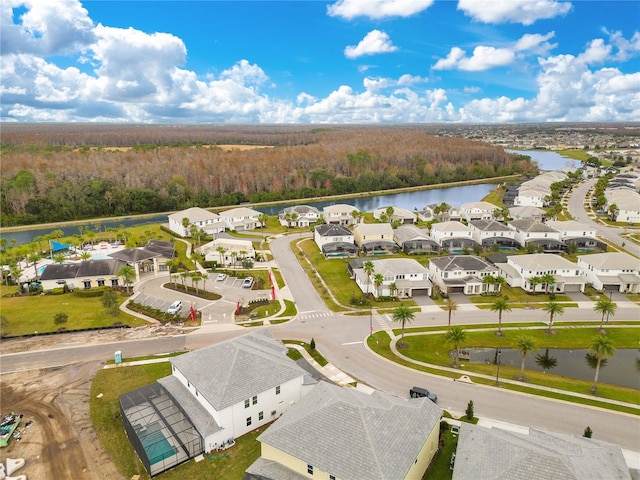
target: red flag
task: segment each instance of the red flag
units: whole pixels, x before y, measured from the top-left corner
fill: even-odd
[[[190,308],[190,313],[191,319],[194,323],[195,321],[195,311],[192,304],[192,306]]]
[[[273,300],[277,299],[276,298],[275,291],[275,287],[272,283],[271,290],[272,301]]]

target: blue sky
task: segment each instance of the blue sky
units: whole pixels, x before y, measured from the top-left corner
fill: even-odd
[[[148,1],[4,0],[0,6],[0,89],[0,120],[7,122],[255,123],[409,123],[416,122],[497,123],[563,121],[640,121],[640,1],[486,0],[365,0],[311,1]]]

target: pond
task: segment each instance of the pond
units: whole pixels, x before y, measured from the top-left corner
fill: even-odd
[[[577,168],[581,166],[583,162],[562,156],[556,152],[544,150],[523,151],[519,150],[505,150],[509,153],[513,153],[525,155],[531,157],[531,159],[537,162],[540,169],[545,171],[558,170],[567,167],[572,167]]]
[[[600,371],[599,382],[631,388],[640,390],[640,370],[639,372],[640,349],[617,349],[613,358],[608,359]],[[595,375],[595,369],[589,366],[586,357],[588,350],[584,349],[569,350],[565,349],[549,349],[548,350],[548,357],[556,359],[556,367],[548,368],[546,372],[558,375],[592,381]],[[484,363],[495,364],[497,349],[493,348],[469,348],[464,351],[469,353],[469,363]],[[520,369],[522,354],[514,349],[508,349],[502,348],[500,354],[500,365],[507,365]],[[536,352],[528,353],[526,359],[525,370],[531,370],[541,372],[545,370],[539,365],[544,362],[536,361],[537,356],[544,356],[547,349],[541,349]]]

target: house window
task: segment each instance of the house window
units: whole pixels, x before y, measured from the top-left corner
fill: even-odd
[[[313,473],[313,466],[308,464],[307,466],[307,470],[308,474],[313,475],[314,471]]]
[[[113,287],[117,287],[118,285],[118,280],[117,278],[113,278],[112,280],[111,278],[111,286]]]
[[[250,404],[250,399],[246,399],[244,403],[244,407],[247,408],[249,408]]]
[[[99,287],[104,287],[105,285],[105,280],[101,278],[99,279],[97,279],[97,283]]]
[[[252,400],[252,404],[254,405],[257,404],[258,398],[257,400],[257,396],[253,396]]]
[[[276,395],[280,394],[281,390],[281,387],[280,386],[276,386],[275,391],[276,391]]]
[[[91,287],[91,280],[85,280],[84,279],[83,284],[84,289],[90,289]]]
[[[252,422],[252,417],[247,417],[246,422],[246,426],[251,426]]]
[[[262,421],[264,417],[263,411],[260,411],[258,415],[259,417],[259,421]]]

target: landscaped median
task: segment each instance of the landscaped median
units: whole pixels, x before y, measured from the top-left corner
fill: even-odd
[[[369,337],[367,343],[369,348],[379,355],[401,365],[438,375],[456,379],[465,374],[476,383],[496,386],[496,365],[465,363],[463,367],[454,368],[449,352],[454,347],[445,341],[446,327],[432,327],[405,330],[404,342],[408,345],[400,350],[395,349],[395,343],[386,332],[380,331]],[[500,388],[512,390],[640,415],[640,391],[608,384],[598,384],[598,396],[591,392],[592,381],[575,379],[552,374],[525,370],[526,382],[516,380],[520,372],[519,368],[500,365]],[[563,326],[555,325],[551,336],[542,324],[528,326],[504,324],[502,337],[495,334],[495,325],[465,326],[466,339],[462,347],[517,348],[517,341],[524,333],[534,341],[536,348],[555,348],[578,349],[588,348],[590,342],[598,333],[596,324]],[[607,326],[607,334],[616,348],[637,348],[640,337],[640,323]],[[529,357],[528,362],[534,361]]]

